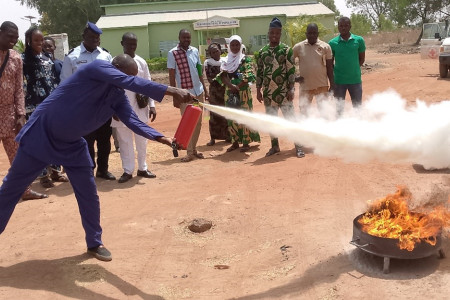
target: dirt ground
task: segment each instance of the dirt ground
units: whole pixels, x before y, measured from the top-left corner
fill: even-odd
[[[439,259],[435,256],[417,260],[392,260],[390,274],[382,273],[383,259],[366,254],[348,243],[352,238],[352,220],[366,209],[366,202],[394,192],[398,183],[408,186],[417,199],[429,197],[437,191],[445,191],[450,184],[450,170],[426,171],[410,164],[388,164],[377,162],[362,164],[346,163],[338,159],[318,157],[308,148],[304,159],[295,158],[293,142],[281,140],[281,153],[268,158],[264,157],[270,146],[269,136],[263,132],[261,144],[246,154],[238,152],[226,153],[227,143],[219,142],[211,148],[205,145],[209,139],[208,125],[205,119],[198,146],[207,158],[182,164],[166,146],[155,143],[148,144],[150,168],[157,175],[156,179],[135,178],[124,184],[97,179],[102,211],[103,241],[113,255],[112,262],[104,263],[86,255],[84,237],[76,202],[70,184],[62,183],[46,191],[51,196],[47,199],[19,203],[6,230],[0,237],[0,299],[287,299],[447,299],[450,294],[450,258]],[[430,103],[449,99],[450,80],[438,78],[438,62],[434,60],[421,60],[418,54],[381,53],[374,49],[366,52],[367,65],[381,66],[363,74],[364,97],[393,87],[411,104],[417,97]],[[172,137],[180,118],[178,110],[167,99],[157,106],[158,118],[152,125]],[[185,228],[193,218],[206,218],[213,222],[213,229],[201,234],[191,233]],[[119,153],[111,153],[109,170],[119,178],[122,172]],[[0,178],[4,177],[9,166],[4,151],[0,151]],[[450,242],[444,239],[443,250],[450,254]],[[33,189],[44,192],[38,183],[33,183]],[[255,111],[263,111],[263,105],[256,103]],[[217,268],[219,264],[230,268]]]

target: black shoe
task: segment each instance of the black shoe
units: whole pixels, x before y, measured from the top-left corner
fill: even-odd
[[[116,180],[116,178],[113,174],[108,171],[104,172],[101,172],[97,171],[96,173],[96,177],[101,178],[108,180]]]
[[[93,256],[99,260],[104,261],[111,261],[112,259],[111,253],[102,245],[100,246],[95,247],[91,248],[88,248],[87,253]]]
[[[124,183],[128,181],[133,177],[132,175],[125,172],[124,172],[120,178],[119,177],[118,183]]]
[[[272,146],[268,152],[267,152],[265,156],[268,157],[280,152],[280,150],[279,146],[273,146],[273,148]]]
[[[139,170],[137,172],[137,176],[148,178],[156,178],[156,175],[151,172],[152,171],[147,170],[143,171]]]

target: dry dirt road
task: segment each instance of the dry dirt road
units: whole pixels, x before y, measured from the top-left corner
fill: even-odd
[[[150,168],[158,177],[152,180],[135,178],[124,184],[97,180],[102,210],[101,220],[104,231],[103,240],[114,256],[111,263],[101,262],[86,255],[84,237],[76,202],[70,184],[62,183],[49,190],[50,198],[19,203],[6,230],[0,237],[0,299],[358,299],[447,299],[450,294],[450,258],[439,260],[435,256],[418,260],[392,260],[390,274],[382,273],[382,259],[368,255],[350,245],[353,219],[366,209],[366,202],[394,192],[397,184],[405,184],[418,197],[428,197],[436,191],[444,190],[450,185],[449,170],[428,172],[406,164],[386,164],[378,162],[363,164],[346,163],[335,158],[320,157],[309,151],[304,159],[294,158],[292,142],[281,140],[282,153],[269,158],[263,157],[271,145],[268,135],[263,133],[261,145],[248,153],[224,153],[227,145],[221,142],[212,147],[204,146],[210,138],[205,120],[198,148],[205,153],[207,159],[184,163],[172,157],[172,150],[156,143],[148,143]],[[412,103],[417,97],[430,103],[449,99],[450,80],[438,79],[438,61],[420,59],[418,54],[384,54],[368,51],[366,56],[368,64],[382,66],[363,75],[364,97],[392,87]],[[168,135],[173,135],[180,117],[168,99],[158,106],[158,118],[152,125]],[[213,221],[213,228],[202,234],[190,233],[185,227],[193,218],[205,218]],[[119,154],[111,153],[110,169],[117,177],[122,173]],[[4,177],[9,166],[4,152],[0,151],[0,178]],[[450,254],[450,243],[445,239],[443,249]],[[229,269],[216,269],[215,265],[228,265]],[[256,104],[255,110],[262,111],[262,105]],[[42,192],[38,182],[32,186]]]

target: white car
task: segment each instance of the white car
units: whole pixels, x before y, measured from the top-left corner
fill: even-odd
[[[450,37],[443,40],[439,50],[439,70],[440,76],[441,78],[445,78],[447,77],[450,66]]]

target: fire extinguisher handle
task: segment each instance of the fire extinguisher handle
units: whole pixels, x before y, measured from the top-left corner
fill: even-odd
[[[173,155],[174,157],[178,157],[178,149],[177,151],[178,147],[178,144],[176,142],[172,142]]]
[[[199,99],[194,98],[193,101],[193,105],[196,106],[201,106],[202,104]]]

